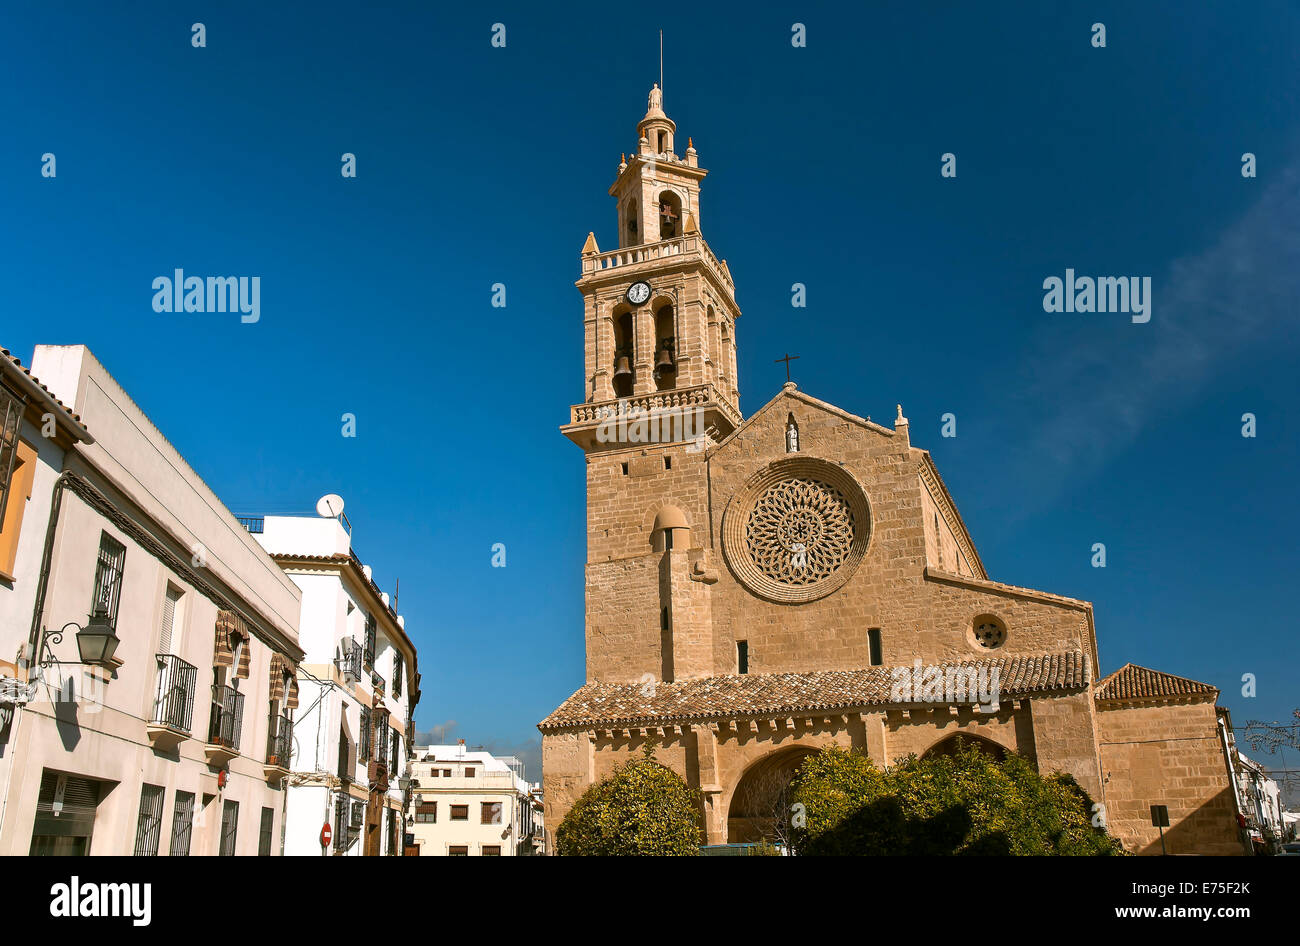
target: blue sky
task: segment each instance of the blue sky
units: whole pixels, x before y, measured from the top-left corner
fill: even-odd
[[[35,343],[87,343],[236,514],[307,511],[325,491],[346,497],[356,548],[390,591],[396,578],[425,679],[418,726],[531,756],[536,722],[583,681],[583,459],[557,429],[583,390],[578,254],[589,229],[607,249],[616,242],[609,187],[657,73],[657,27],[666,30],[665,107],[712,173],[704,183],[702,231],[737,279],[742,409],[755,410],[779,389],[787,350],[801,389],[856,413],[888,419],[901,401],[917,445],[931,449],[994,579],[1093,600],[1104,672],[1130,660],[1219,685],[1236,721],[1286,719],[1299,703],[1293,587],[1298,566],[1296,315],[1300,305],[1299,13],[1292,3],[1088,4],[876,5],[850,13],[822,3],[749,4],[743,17],[704,7],[469,5],[51,4],[10,8],[0,39],[0,270],[5,286],[0,343],[27,360]],[[262,318],[153,312],[151,281],[179,267],[192,274],[260,275]],[[1043,279],[1071,267],[1081,274],[1152,276],[1153,318],[1043,312]],[[340,178],[341,153],[357,154],[358,178]],[[190,47],[190,23],[207,25],[207,48]],[[57,154],[57,179],[39,176],[42,153]],[[940,438],[940,415],[956,414],[958,437]],[[793,282],[807,285],[807,309],[790,308]],[[957,155],[957,178],[939,177],[942,153]],[[791,47],[791,23],[806,24],[808,48]],[[1107,48],[1092,48],[1090,24],[1106,23]],[[507,285],[507,308],[490,307],[492,283]],[[1258,178],[1241,177],[1244,151],[1257,154]],[[506,543],[507,568],[489,567],[494,542]],[[358,437],[341,437],[342,413],[356,413]],[[1241,697],[1243,673],[1257,674],[1258,697]],[[1257,415],[1258,436],[1240,436],[1244,412]],[[1107,568],[1090,566],[1095,542],[1107,545]],[[489,45],[496,21],[506,24],[506,48]]]

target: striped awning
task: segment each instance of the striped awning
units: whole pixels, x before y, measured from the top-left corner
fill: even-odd
[[[276,652],[271,659],[269,688],[270,700],[274,702],[284,701],[287,708],[293,709],[298,707],[298,685],[296,677],[296,666],[288,658]]]
[[[239,665],[234,672],[237,678],[248,679],[249,673],[251,635],[244,620],[235,612],[224,609],[218,611],[215,628],[214,655],[214,665],[218,667],[231,668],[234,664],[234,656],[237,648],[240,654]],[[244,647],[237,646],[242,642]]]

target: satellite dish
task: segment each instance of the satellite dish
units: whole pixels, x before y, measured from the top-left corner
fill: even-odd
[[[344,506],[344,501],[342,497],[336,494],[327,494],[319,499],[316,505],[316,511],[321,517],[328,518],[336,518],[343,512]]]

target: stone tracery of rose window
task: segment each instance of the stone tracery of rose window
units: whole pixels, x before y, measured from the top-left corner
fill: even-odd
[[[756,501],[746,524],[745,539],[752,561],[767,576],[780,584],[798,586],[814,584],[833,574],[847,560],[854,537],[854,517],[848,502],[838,489],[815,479],[796,477],[773,484]]]

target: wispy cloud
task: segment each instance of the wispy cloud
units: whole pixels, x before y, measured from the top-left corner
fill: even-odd
[[[415,739],[417,745],[445,745],[451,743],[459,726],[458,722],[453,719],[448,719],[441,724],[432,726],[429,730],[423,732],[416,730]]]
[[[1270,344],[1294,343],[1300,306],[1300,165],[1292,164],[1267,185],[1258,201],[1205,251],[1173,262],[1155,282],[1153,317],[1147,325],[1103,315],[1064,316],[1079,320],[1065,347],[1060,329],[1042,333],[1032,358],[1035,373],[1022,393],[1034,422],[1006,439],[1011,444],[1010,471],[1039,490],[1019,512],[1024,515],[1046,502],[1069,480],[1094,474],[1162,415],[1190,399],[1222,369],[1248,351]]]

